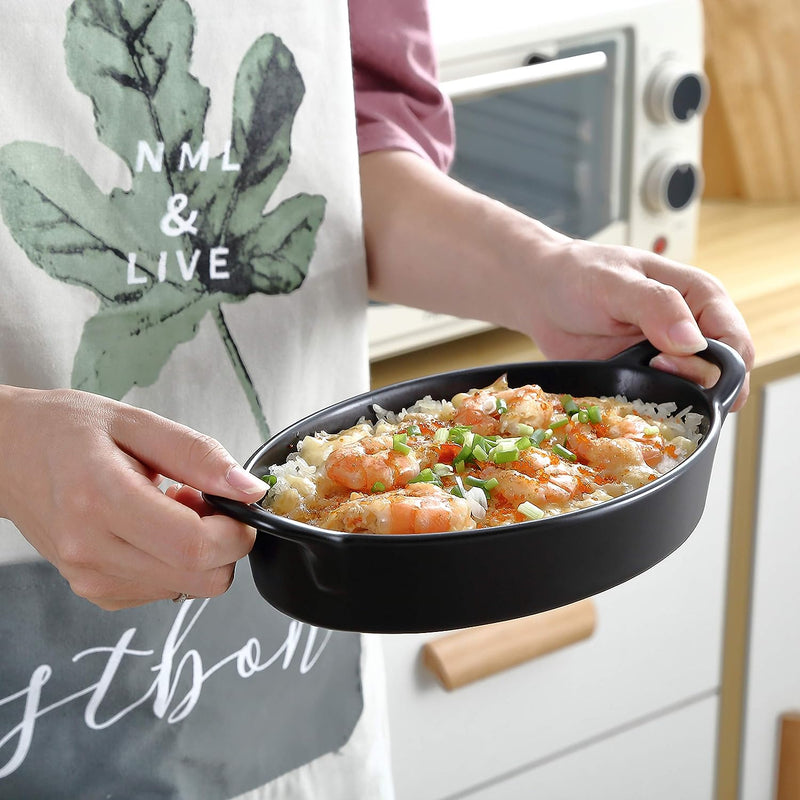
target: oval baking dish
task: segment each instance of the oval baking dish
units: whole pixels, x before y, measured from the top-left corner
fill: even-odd
[[[511,387],[535,382],[545,390],[583,396],[622,396],[656,403],[675,402],[680,410],[688,406],[703,416],[701,443],[688,459],[650,484],[598,505],[530,522],[459,532],[392,536],[332,532],[281,517],[256,504],[248,505],[216,496],[204,496],[214,507],[256,528],[259,534],[249,557],[256,586],[267,602],[294,618],[319,627],[354,631],[391,633],[451,630],[534,614],[596,594],[636,576],[665,558],[687,539],[702,516],[720,428],[743,383],[747,371],[739,355],[725,344],[711,340],[701,356],[721,368],[721,378],[711,390],[647,366],[657,350],[645,341],[606,361],[562,361],[504,364],[443,373],[399,383],[351,398],[304,418],[263,444],[244,466],[261,477],[272,464],[282,463],[302,438],[320,431],[335,432],[352,426],[361,418],[375,419],[373,404],[398,412],[428,394],[437,400],[489,384],[505,372]]]

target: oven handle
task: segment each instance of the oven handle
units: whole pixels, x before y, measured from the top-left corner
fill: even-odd
[[[602,71],[607,65],[607,56],[602,50],[584,54],[483,74],[441,82],[441,89],[453,100],[470,100],[488,96],[510,89],[561,80]]]

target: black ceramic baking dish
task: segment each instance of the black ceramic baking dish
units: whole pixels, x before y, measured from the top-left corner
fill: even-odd
[[[350,427],[363,417],[375,419],[373,403],[397,412],[422,397],[449,398],[462,391],[488,385],[505,372],[512,387],[536,382],[546,390],[581,396],[621,395],[650,402],[673,402],[703,415],[701,444],[687,460],[651,484],[596,506],[530,522],[464,532],[391,536],[331,532],[280,517],[257,505],[247,505],[216,496],[205,496],[212,505],[257,529],[257,541],[249,557],[256,586],[269,603],[292,617],[319,627],[366,632],[400,633],[456,629],[529,615],[592,596],[638,575],[668,556],[688,538],[702,516],[720,428],[744,381],[746,371],[740,356],[728,346],[711,339],[701,356],[721,368],[721,378],[711,390],[647,366],[656,350],[645,341],[608,360],[514,363],[449,372],[407,381],[354,397],[305,418],[264,443],[244,466],[262,477],[272,464],[283,462],[302,437],[320,431],[334,432]]]

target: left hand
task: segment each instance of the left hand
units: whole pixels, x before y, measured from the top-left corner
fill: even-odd
[[[743,317],[718,279],[700,269],[672,261],[649,252],[628,247],[600,245],[584,241],[559,238],[542,249],[535,273],[537,279],[534,308],[515,326],[531,335],[549,358],[606,358],[645,338],[662,352],[651,361],[652,366],[684,377],[706,387],[712,386],[720,375],[717,367],[694,354],[706,347],[704,336],[727,343],[741,354],[749,374],[754,362],[754,346]],[[732,409],[737,410],[744,405],[749,391],[747,379]]]

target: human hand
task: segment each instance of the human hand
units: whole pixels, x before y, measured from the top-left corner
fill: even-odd
[[[108,610],[131,607],[184,594],[201,598],[225,593],[232,582],[235,562],[248,553],[254,543],[254,530],[226,516],[212,513],[199,494],[198,489],[245,502],[257,502],[266,491],[262,482],[239,467],[231,456],[215,440],[150,412],[92,394],[69,390],[43,391],[0,386],[0,442],[4,451],[0,466],[0,515],[11,519],[41,555],[55,565],[75,593]],[[165,494],[158,488],[163,476],[188,485],[171,487]]]
[[[519,327],[529,333],[549,358],[606,358],[645,338],[662,352],[651,361],[652,366],[684,377],[706,387],[712,386],[719,377],[719,368],[694,354],[705,348],[705,337],[721,340],[741,354],[749,374],[754,362],[753,342],[743,318],[719,280],[702,270],[672,261],[649,252],[628,247],[602,245],[559,237],[540,251],[540,259],[535,271],[536,283],[532,290],[534,311],[519,318]],[[737,411],[745,404],[750,384],[748,378],[732,408]]]
[[[694,354],[706,347],[705,337],[721,340],[741,353],[749,374],[754,362],[753,343],[743,318],[719,280],[704,271],[635,248],[605,245],[572,239],[507,206],[458,183],[411,153],[388,151],[361,156],[361,180],[370,287],[373,298],[489,322],[529,334],[549,359],[605,359],[646,338],[661,351],[651,365],[709,387],[717,381],[718,368]],[[750,389],[747,377],[733,409],[742,408]]]

